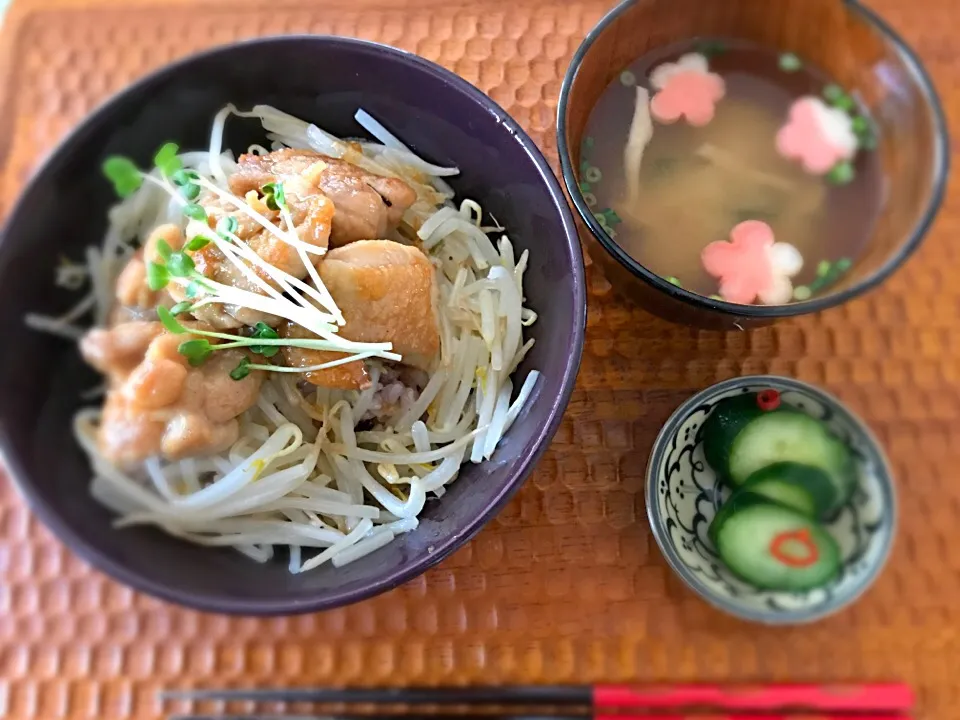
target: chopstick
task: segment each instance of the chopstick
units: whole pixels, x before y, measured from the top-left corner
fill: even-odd
[[[597,708],[641,708],[658,710],[697,707],[706,707],[725,710],[759,712],[798,709],[823,712],[904,713],[912,709],[915,697],[910,686],[902,683],[824,685],[808,684],[786,684],[726,686],[702,684],[650,687],[620,685],[608,686],[595,686],[593,694],[593,706]]]
[[[648,686],[623,685],[456,687],[426,688],[329,688],[173,690],[160,692],[160,700],[206,700],[336,704],[456,705],[539,706],[584,706],[598,710],[621,709],[643,709],[647,711],[672,711],[690,708],[704,708],[736,712],[777,712],[785,710],[800,710],[827,713],[843,712],[886,714],[907,713],[914,705],[914,696],[910,686],[900,683],[826,685],[790,684],[727,686],[708,684]]]
[[[468,715],[434,715],[426,714],[417,716],[417,720],[570,720],[570,718],[582,718],[592,720],[908,720],[906,715],[877,714],[794,716],[781,714],[769,715],[750,714],[746,715],[651,715],[647,714],[631,715],[568,715],[564,716]],[[376,716],[370,715],[354,715],[350,716],[338,715],[258,715],[170,715],[167,720],[384,720],[389,717],[401,720],[414,716],[397,714]]]

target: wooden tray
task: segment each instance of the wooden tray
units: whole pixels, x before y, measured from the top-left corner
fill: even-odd
[[[196,685],[550,683],[605,681],[775,680],[814,681],[901,679],[917,686],[923,719],[960,718],[960,686],[952,666],[960,656],[960,309],[959,197],[954,186],[936,228],[915,258],[878,292],[826,313],[747,333],[699,332],[668,324],[614,300],[604,279],[591,270],[589,330],[578,388],[553,447],[519,495],[476,540],[432,572],[385,596],[335,612],[277,620],[232,619],[182,610],[134,593],[80,563],[32,518],[7,481],[0,484],[0,716],[16,719],[161,717],[154,695],[158,688]],[[767,629],[741,623],[707,607],[674,580],[648,532],[642,493],[644,468],[654,434],[674,407],[696,389],[739,373],[775,372],[823,385],[863,414],[886,445],[899,480],[903,524],[889,568],[871,592],[849,611],[805,629]],[[582,37],[609,6],[609,0],[349,0],[254,3],[174,0],[15,0],[0,34],[0,207],[8,209],[25,177],[60,136],[103,98],[149,70],[195,50],[238,38],[288,32],[334,33],[369,38],[413,50],[458,72],[507,107],[555,162],[554,120],[561,76]],[[876,0],[874,4],[917,47],[935,77],[948,110],[960,107],[954,0]]]

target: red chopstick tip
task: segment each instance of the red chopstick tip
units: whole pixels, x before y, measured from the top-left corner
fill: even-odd
[[[825,685],[803,684],[784,684],[738,686],[696,685],[659,686],[599,685],[593,688],[593,706],[598,709],[644,708],[654,710],[674,710],[692,708],[708,708],[722,710],[762,712],[790,709],[818,712],[906,713],[914,706],[913,690],[907,685],[900,683],[881,684],[839,684]]]
[[[786,714],[734,714],[682,715],[594,715],[591,720],[898,720],[908,720],[905,716],[887,714],[889,713],[875,714],[857,714],[852,716],[848,714],[806,714],[802,715]]]

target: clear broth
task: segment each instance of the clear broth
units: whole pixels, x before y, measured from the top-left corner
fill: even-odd
[[[868,242],[881,209],[883,180],[878,153],[860,148],[852,161],[856,175],[848,185],[834,185],[825,178],[809,174],[796,162],[780,156],[774,140],[794,101],[805,95],[820,96],[830,79],[806,65],[789,72],[780,68],[780,54],[763,47],[738,41],[712,41],[710,45],[723,51],[709,54],[710,71],[721,75],[727,89],[712,121],[704,127],[693,127],[683,120],[667,125],[654,120],[654,133],[644,152],[640,174],[640,203],[627,203],[624,169],[624,151],[635,107],[636,89],[632,81],[649,88],[650,71],[689,52],[702,52],[703,40],[666,47],[636,60],[604,90],[588,120],[581,162],[581,186],[595,213],[611,218],[614,239],[626,252],[652,272],[696,293],[709,296],[718,292],[718,280],[704,271],[700,253],[709,242],[729,239],[732,228],[744,220],[762,220],[772,227],[776,241],[793,244],[804,257],[804,267],[793,280],[794,286],[808,286],[820,291],[847,269]]]

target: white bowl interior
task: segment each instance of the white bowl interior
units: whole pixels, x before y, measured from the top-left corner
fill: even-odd
[[[889,553],[895,526],[895,501],[889,468],[876,441],[867,428],[832,397],[808,385],[784,377],[740,378],[714,386],[683,404],[669,420],[655,443],[648,471],[647,508],[655,536],[670,565],[704,600],[743,618],[770,623],[811,622],[853,601],[873,582]],[[730,496],[730,489],[721,483],[703,456],[702,426],[718,402],[724,398],[771,388],[781,392],[781,401],[825,422],[829,428],[852,448],[859,477],[858,490],[826,527],[840,545],[844,564],[839,578],[826,587],[802,593],[763,591],[740,580],[721,562],[707,532],[719,506]]]

